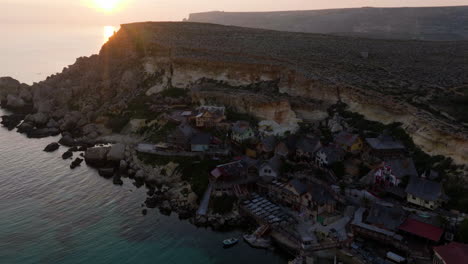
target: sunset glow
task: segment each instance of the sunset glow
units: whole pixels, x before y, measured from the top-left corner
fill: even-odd
[[[117,30],[117,28],[113,26],[104,26],[103,30],[104,42],[107,42],[108,41],[110,37],[112,37]]]
[[[94,0],[94,6],[98,9],[105,12],[111,12],[117,9],[121,1],[122,0]]]

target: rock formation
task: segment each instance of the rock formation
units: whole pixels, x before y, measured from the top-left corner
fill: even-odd
[[[111,132],[102,128],[109,116],[121,116],[133,98],[150,94],[172,87],[192,89],[193,99],[201,103],[218,102],[281,124],[295,123],[299,120],[320,120],[327,116],[326,108],[340,100],[351,106],[351,110],[364,114],[367,118],[384,122],[400,122],[422,148],[432,154],[440,154],[452,157],[459,163],[468,163],[468,139],[466,115],[459,111],[467,106],[464,102],[456,99],[466,95],[468,79],[468,42],[443,42],[393,41],[262,30],[193,23],[147,23],[123,24],[118,33],[105,44],[98,55],[77,59],[76,63],[44,81],[27,88],[12,79],[2,78],[0,82],[0,96],[4,102],[9,95],[32,104],[34,113],[28,118],[35,130],[51,126],[70,133],[87,141]],[[364,50],[368,56],[362,56]]]

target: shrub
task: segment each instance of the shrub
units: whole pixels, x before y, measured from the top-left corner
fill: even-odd
[[[106,126],[114,132],[117,133],[121,132],[123,128],[127,125],[130,120],[129,116],[123,115],[125,116],[116,116],[110,117],[106,125]]]
[[[213,210],[215,213],[224,214],[231,212],[233,208],[235,203],[237,202],[237,198],[233,196],[229,196],[225,194],[223,196],[219,197],[213,197],[212,202],[212,206]]]
[[[468,243],[468,219],[466,219],[460,224],[457,235],[457,240],[464,243]]]
[[[188,90],[179,88],[170,88],[162,91],[161,94],[162,96],[174,98],[183,97],[187,96],[188,92]]]
[[[344,162],[336,162],[331,165],[331,168],[334,173],[338,178],[342,178],[344,177],[346,172],[345,167],[343,163]]]

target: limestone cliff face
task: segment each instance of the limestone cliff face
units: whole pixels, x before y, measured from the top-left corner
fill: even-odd
[[[317,120],[325,118],[327,107],[340,99],[351,106],[351,110],[364,114],[367,118],[384,122],[402,122],[407,130],[422,148],[430,153],[450,156],[460,163],[468,164],[468,131],[451,111],[446,114],[451,118],[427,110],[435,96],[451,96],[456,89],[468,82],[468,42],[422,42],[374,40],[249,29],[206,24],[186,23],[136,23],[122,26],[120,31],[103,47],[99,55],[78,59],[76,63],[34,87],[34,107],[60,113],[55,109],[79,109],[90,120],[113,108],[124,108],[126,103],[134,96],[142,94],[149,95],[170,87],[186,88],[194,90],[194,99],[202,103],[217,103],[235,107],[240,111],[254,114],[263,119],[274,120],[281,124],[296,123],[298,119]],[[361,57],[363,50],[369,53],[368,57]]]

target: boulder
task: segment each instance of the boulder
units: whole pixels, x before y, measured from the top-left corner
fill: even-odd
[[[25,117],[25,121],[31,123],[35,124],[37,126],[45,126],[47,123],[49,119],[49,116],[45,113],[41,112],[37,112],[39,113],[29,115]]]
[[[62,156],[62,157],[64,160],[69,159],[73,157],[73,152],[70,150],[66,151]]]
[[[60,144],[68,147],[73,147],[75,144],[75,140],[67,133],[66,135],[65,133],[59,141]]]
[[[74,111],[72,112],[70,112],[65,115],[61,122],[60,129],[63,131],[67,131],[75,128],[80,121],[80,120],[82,116],[80,112]]]
[[[17,93],[18,90],[21,85],[22,84],[18,81],[10,77],[0,77],[0,100],[4,100],[10,92],[11,93]]]
[[[113,184],[116,185],[123,185],[123,181],[122,181],[120,176],[116,175],[113,177]]]
[[[85,161],[89,164],[95,166],[103,166],[107,164],[107,155],[110,149],[109,147],[93,147],[95,148],[90,148],[86,150],[85,155]]]
[[[32,99],[32,94],[30,90],[29,85],[28,87],[24,87],[20,88],[19,95],[20,98],[25,101],[31,101]]]
[[[49,128],[58,128],[59,126],[58,122],[57,122],[53,119],[51,119],[47,122],[46,127]]]
[[[14,129],[23,119],[24,117],[23,115],[19,115],[13,114],[15,115],[8,115],[2,116],[2,119],[1,124],[6,127],[10,130]]]
[[[79,166],[80,166],[83,161],[83,159],[79,158],[77,158],[71,163],[70,168],[73,169]]]
[[[20,133],[27,133],[27,134],[31,132],[35,128],[34,124],[32,124],[28,122],[23,122],[20,126],[19,124],[17,131]]]
[[[169,201],[166,200],[162,202],[162,204],[159,209],[160,209],[160,212],[165,215],[170,215],[172,210],[172,208],[169,202]]]
[[[51,136],[56,136],[60,134],[60,131],[56,128],[40,128],[42,129],[37,129],[33,130],[28,133],[27,134],[28,137],[33,138],[43,138]]]
[[[135,178],[138,179],[143,179],[145,178],[145,174],[143,170],[138,170],[135,174]]]
[[[125,158],[125,145],[120,143],[112,145],[107,155],[107,160],[110,161],[115,162],[119,162]]]
[[[52,143],[46,146],[47,147],[43,150],[46,152],[52,152],[57,150],[60,146],[58,143],[54,142],[55,143]]]
[[[7,97],[7,101],[6,105],[8,109],[9,108],[17,109],[21,108],[25,106],[25,104],[24,100],[18,97],[14,96],[10,94]]]
[[[100,176],[107,178],[110,178],[114,176],[114,168],[100,168],[98,171]]]
[[[125,160],[121,160],[119,164],[119,170],[123,172],[124,171],[126,170],[128,166],[126,161]]]

